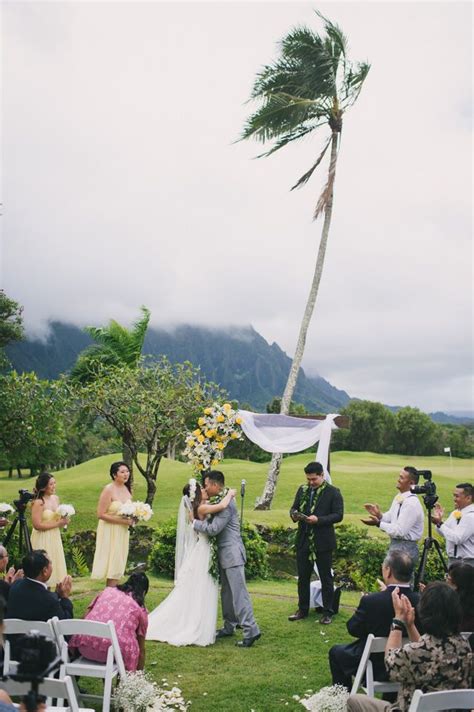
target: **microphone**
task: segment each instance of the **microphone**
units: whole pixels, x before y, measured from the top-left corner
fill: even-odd
[[[246,495],[245,494],[246,480],[244,479],[241,480],[241,485],[240,494],[242,498]]]

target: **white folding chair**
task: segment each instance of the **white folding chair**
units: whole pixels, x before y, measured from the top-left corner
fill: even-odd
[[[375,653],[384,653],[387,637],[376,637],[369,633],[364,649],[354,680],[354,682],[351,690],[351,694],[356,694],[360,686],[368,696],[374,697],[376,692],[398,692],[400,686],[398,682],[380,681],[374,680],[372,663],[370,656]],[[366,683],[365,687],[361,684],[365,673]],[[406,638],[401,642],[404,646],[408,641]]]
[[[68,675],[64,679],[46,678],[40,683],[38,693],[46,697],[47,712],[95,712],[90,708],[80,708],[78,702],[72,680]],[[30,689],[31,685],[27,682],[20,682],[9,679],[0,682],[0,688],[4,690],[11,696],[16,697],[26,695]],[[62,702],[59,706],[53,706],[53,697],[59,700],[67,698],[68,706],[62,706]]]
[[[104,682],[103,704],[102,708],[103,712],[109,712],[110,708],[112,687],[113,680],[118,676],[125,677],[125,668],[113,621],[102,623],[93,621],[72,619],[66,620],[60,620],[55,617],[52,622],[60,649],[62,660],[60,670],[60,678],[69,675],[73,677],[83,677],[102,678]],[[89,660],[81,656],[71,661],[65,636],[70,636],[77,634],[103,638],[112,641],[108,650],[105,664]],[[80,697],[87,697],[101,699],[91,695],[85,695],[81,693]]]
[[[11,644],[7,637],[9,635],[22,635],[29,634],[36,632],[45,637],[51,640],[56,644],[56,636],[50,621],[30,621],[19,619],[5,619],[3,632],[4,638],[4,650],[3,675],[6,676],[16,672],[17,668],[18,662],[12,659],[11,654]]]
[[[469,689],[449,690],[436,692],[424,693],[417,688],[414,693],[408,712],[434,712],[443,710],[460,709],[465,709],[469,710],[474,709],[474,689]]]
[[[469,640],[470,636],[474,634],[473,633],[472,631],[463,631],[459,634],[466,640]]]

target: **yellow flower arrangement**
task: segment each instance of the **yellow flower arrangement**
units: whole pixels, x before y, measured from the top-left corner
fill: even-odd
[[[454,510],[453,513],[453,517],[458,521],[460,520],[462,516],[462,512],[459,510]]]
[[[204,415],[200,416],[197,421],[199,428],[186,434],[185,440],[186,446],[184,453],[188,458],[197,472],[201,472],[217,465],[223,456],[223,452],[229,441],[239,440],[242,436],[240,425],[242,421],[229,403],[220,404],[214,403],[212,407],[207,407],[203,410]]]

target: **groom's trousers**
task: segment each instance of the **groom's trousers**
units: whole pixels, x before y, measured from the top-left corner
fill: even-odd
[[[233,633],[238,624],[243,628],[244,638],[254,637],[260,633],[259,628],[255,620],[251,600],[246,586],[244,566],[234,566],[236,567],[224,568],[220,567],[221,582],[221,596],[222,610],[224,622],[224,629],[229,633]]]

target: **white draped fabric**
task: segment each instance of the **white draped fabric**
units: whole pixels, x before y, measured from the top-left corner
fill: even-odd
[[[300,452],[319,442],[316,458],[323,466],[326,478],[330,481],[330,477],[327,469],[331,432],[337,428],[334,421],[338,414],[327,415],[325,420],[312,420],[277,414],[259,414],[243,410],[239,410],[238,414],[242,420],[242,430],[249,439],[264,450],[271,453],[293,453]]]

